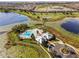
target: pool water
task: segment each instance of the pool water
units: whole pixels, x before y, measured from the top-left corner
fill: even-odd
[[[25,36],[29,36],[33,33],[30,31],[28,31],[24,33]]]
[[[76,34],[79,34],[79,19],[70,19],[70,20],[65,22],[61,24],[61,27],[68,31],[72,32]]]
[[[0,13],[0,26],[8,25],[11,24],[21,22],[27,21],[28,19],[29,18],[23,15],[22,15],[15,13],[11,12],[9,13]]]
[[[28,30],[23,33],[19,35],[21,36],[19,37],[26,38],[31,38],[32,32],[31,30]]]

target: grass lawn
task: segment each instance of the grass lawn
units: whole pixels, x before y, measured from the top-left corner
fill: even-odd
[[[16,42],[17,44],[19,42],[23,44],[27,44],[27,46],[16,44],[18,45],[12,46],[8,49],[7,50],[7,51],[9,55],[9,57],[13,57],[22,58],[48,58],[49,57],[45,51],[36,43],[37,42],[31,39],[26,39],[22,41],[19,40],[21,39],[19,39],[17,34],[13,32],[11,32],[7,35],[9,35],[9,40],[14,43]]]
[[[22,46],[18,45],[16,46],[12,46],[9,50],[8,48],[8,53],[12,55],[13,57],[22,58],[48,58],[48,55],[41,49],[39,45],[35,44],[32,44],[32,46]]]
[[[72,13],[65,14],[67,13],[36,13],[30,12],[26,11],[28,12],[18,10],[16,11],[13,10],[11,11],[17,13],[27,16],[33,20],[35,20],[39,21],[44,17],[49,17],[49,19],[47,20],[54,21],[58,21],[63,19],[67,17],[73,17],[76,18],[74,17],[79,17],[79,13],[78,12],[74,12],[71,14]]]

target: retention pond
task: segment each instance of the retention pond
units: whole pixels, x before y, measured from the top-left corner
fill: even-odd
[[[72,18],[74,19],[69,19],[69,20],[62,23],[61,26],[61,27],[70,32],[72,32],[76,34],[79,34],[79,19],[78,19]]]

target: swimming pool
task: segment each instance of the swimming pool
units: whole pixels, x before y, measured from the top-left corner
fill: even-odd
[[[32,30],[28,30],[23,33],[19,35],[21,38],[31,38],[32,32]]]

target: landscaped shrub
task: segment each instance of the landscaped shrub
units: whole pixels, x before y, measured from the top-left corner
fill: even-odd
[[[29,28],[27,25],[28,24],[21,24],[19,25],[15,25],[12,29],[13,32],[19,33],[23,32]]]
[[[8,33],[8,39],[12,45],[13,43],[14,45],[14,43],[19,41],[19,39],[18,34],[12,31]]]
[[[15,44],[15,43],[20,41],[19,34],[23,32],[29,28],[27,25],[28,24],[22,24],[18,25],[15,25],[12,29],[12,31],[8,32],[7,36],[8,34],[8,40],[9,40],[11,44]]]

